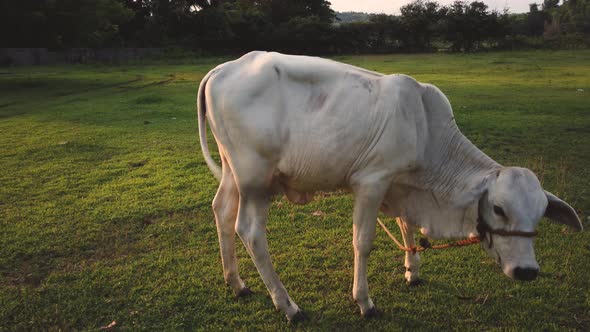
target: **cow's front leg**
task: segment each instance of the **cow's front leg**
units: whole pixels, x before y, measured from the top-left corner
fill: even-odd
[[[420,257],[419,253],[415,252],[410,252],[406,251],[405,256],[405,260],[404,264],[406,272],[405,273],[405,278],[409,285],[413,286],[420,283],[419,274],[419,267]],[[396,218],[397,223],[400,229],[403,239],[405,247],[410,248],[415,246],[415,240],[414,236],[415,232],[415,226],[409,223],[405,220],[401,218]]]
[[[360,307],[361,313],[364,317],[369,317],[376,314],[376,309],[369,295],[367,276],[367,265],[369,254],[373,247],[373,243],[375,236],[377,215],[385,190],[380,190],[376,184],[358,186],[354,191],[353,234],[354,258],[354,273],[353,296],[354,299]]]
[[[271,262],[266,234],[266,223],[268,216],[268,211],[270,203],[268,197],[259,195],[240,194],[237,224],[236,230],[252,259],[270,294],[276,308],[286,314],[288,320],[292,320],[300,318],[302,314],[296,303],[292,301],[274,269]]]

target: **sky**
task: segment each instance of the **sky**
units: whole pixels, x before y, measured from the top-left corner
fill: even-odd
[[[399,8],[413,0],[327,0],[332,4],[331,8],[336,11],[352,11],[374,13],[399,14]],[[507,6],[511,13],[517,13],[528,12],[529,8],[529,3],[536,2],[533,0],[483,0],[491,10],[495,9],[501,11]],[[453,3],[455,0],[434,0],[442,5],[447,5]]]

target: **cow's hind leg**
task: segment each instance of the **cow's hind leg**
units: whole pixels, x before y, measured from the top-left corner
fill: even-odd
[[[369,317],[375,315],[377,312],[373,303],[369,295],[367,276],[367,265],[370,252],[372,250],[376,229],[376,222],[379,209],[386,188],[380,188],[380,181],[357,186],[354,191],[353,230],[354,262],[354,273],[353,298],[359,306],[363,317]]]
[[[225,157],[222,156],[222,178],[216,195],[213,201],[213,206],[221,252],[221,255],[225,281],[231,288],[238,297],[247,295],[251,293],[242,280],[239,275],[235,247],[235,227],[238,208],[239,196],[236,184],[233,175]]]
[[[251,256],[260,275],[270,294],[276,308],[286,314],[288,320],[292,321],[302,318],[302,314],[298,306],[289,296],[273,267],[269,253],[266,232],[266,226],[270,204],[270,198],[268,186],[268,180],[272,174],[272,169],[267,166],[264,158],[247,158],[242,151],[240,161],[241,165],[234,167],[240,194],[236,230],[247,250]]]
[[[420,283],[419,274],[419,267],[420,257],[419,253],[415,253],[406,251],[405,256],[405,260],[404,265],[406,270],[405,274],[405,278],[409,285],[416,285]],[[400,229],[403,239],[405,247],[411,248],[415,246],[415,240],[414,236],[415,232],[415,226],[407,222],[401,218],[396,218],[397,223]]]

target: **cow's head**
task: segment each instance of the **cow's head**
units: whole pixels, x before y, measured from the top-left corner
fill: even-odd
[[[509,277],[521,280],[532,280],[536,278],[539,270],[539,266],[535,258],[533,243],[534,232],[540,219],[544,216],[555,222],[567,225],[578,231],[582,231],[582,225],[574,209],[568,204],[552,194],[544,190],[534,173],[525,168],[507,167],[486,178],[483,183],[478,186],[480,191],[479,205],[478,232],[483,235],[482,244],[486,250],[501,266],[504,273]]]

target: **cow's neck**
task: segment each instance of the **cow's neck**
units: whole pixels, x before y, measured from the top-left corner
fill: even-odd
[[[424,171],[420,172],[418,180],[420,187],[432,191],[439,199],[457,202],[463,194],[487,175],[502,167],[480,150],[461,133],[453,121],[446,126],[435,128],[439,131],[431,134],[426,149],[424,159]]]
[[[405,206],[401,208],[404,213],[409,216],[425,235],[435,238],[450,238],[465,237],[476,234],[478,199],[470,201],[465,201],[465,193],[469,191],[486,176],[492,173],[501,166],[473,145],[458,129],[453,120],[446,125],[431,129],[424,156],[423,169],[416,173]]]

